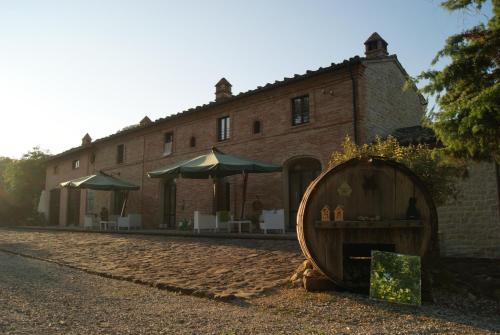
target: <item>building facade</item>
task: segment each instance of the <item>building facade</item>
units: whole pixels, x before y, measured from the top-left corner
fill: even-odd
[[[231,93],[231,85],[224,77],[216,84],[215,101],[153,122],[146,117],[137,125],[109,136],[93,141],[87,134],[82,140],[82,145],[52,157],[47,166],[46,189],[49,195],[49,222],[58,225],[80,225],[86,213],[98,213],[104,206],[111,212],[118,213],[123,195],[118,192],[77,191],[58,188],[61,182],[102,171],[140,186],[140,190],[129,193],[128,213],[142,213],[144,226],[148,228],[175,228],[180,219],[192,220],[195,209],[208,214],[212,209],[212,185],[210,181],[185,179],[161,180],[148,178],[146,173],[206,153],[214,146],[225,153],[282,165],[283,173],[249,175],[245,213],[249,216],[257,215],[261,209],[284,208],[288,230],[294,230],[296,213],[303,193],[310,181],[326,167],[333,151],[338,150],[345,136],[349,136],[359,143],[371,142],[376,135],[385,136],[400,128],[418,125],[425,111],[425,101],[416,91],[401,89],[408,76],[396,56],[387,54],[387,43],[375,32],[365,43],[365,57],[355,57],[345,61],[276,82],[236,95]],[[229,209],[236,217],[241,210],[242,176],[232,176],[218,182],[218,209]]]

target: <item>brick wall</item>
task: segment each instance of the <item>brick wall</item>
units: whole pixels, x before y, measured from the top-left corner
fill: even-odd
[[[68,155],[64,160],[55,161],[47,167],[46,178],[46,191],[49,192],[53,189],[58,188],[60,183],[69,180],[81,177],[88,175],[90,167],[89,158],[89,154],[87,150]],[[59,224],[63,226],[66,225],[67,217],[68,197],[68,193],[67,189],[62,189],[61,192],[60,201]],[[85,195],[83,191],[80,200],[80,222],[83,222],[85,199]],[[76,160],[79,160],[79,167],[73,170],[72,162]],[[49,217],[56,214],[50,212],[50,207],[49,210]]]
[[[446,205],[438,208],[439,226],[439,234],[441,254],[448,256],[472,257],[500,258],[500,222],[495,164],[491,163],[470,163],[469,168],[469,177],[459,182],[460,193],[456,201],[451,201]]]
[[[284,208],[288,219],[288,167],[296,158],[309,157],[318,160],[323,168],[327,166],[331,153],[337,149],[346,135],[353,137],[353,116],[351,71],[347,68],[322,74],[239,99],[233,99],[198,112],[140,128],[111,139],[97,142],[91,147],[55,159],[48,165],[46,189],[51,190],[63,181],[90,174],[100,170],[141,186],[141,190],[130,192],[129,213],[142,212],[144,227],[157,228],[163,221],[163,180],[147,178],[147,172],[206,153],[214,146],[226,153],[283,165],[284,172],[249,176],[245,211],[248,216],[253,214],[252,202],[259,200],[265,209]],[[463,182],[464,193],[455,203],[439,208],[439,222],[442,254],[450,256],[498,257],[499,234],[498,209],[493,166],[472,166],[471,177]],[[377,134],[384,136],[399,128],[419,124],[424,111],[421,99],[413,90],[402,91],[406,75],[394,57],[383,59],[366,60],[351,69],[357,85],[359,140],[368,143]],[[192,219],[195,209],[207,213],[212,210],[212,185],[210,180],[177,179],[176,220]],[[291,114],[291,98],[309,94],[311,122],[307,124],[292,127]],[[242,176],[229,177],[231,200],[231,210],[236,216],[241,212]],[[216,142],[216,119],[223,116],[231,116],[231,137],[228,141]],[[94,212],[98,213],[102,207],[112,208],[113,196],[112,192],[96,191],[94,197]],[[173,154],[163,155],[165,132],[173,132]],[[60,225],[66,224],[67,190],[61,192]],[[117,147],[120,143],[125,146],[125,161],[121,164],[116,163]],[[255,120],[261,121],[262,133],[253,135],[252,126]],[[84,215],[86,192],[81,192],[81,223]],[[71,161],[80,158],[80,169],[71,170]],[[190,147],[190,137],[196,137],[196,147]],[[90,153],[95,153],[95,163],[89,163]],[[59,165],[58,174],[53,173],[53,165]]]
[[[413,89],[403,90],[406,79],[406,75],[398,62],[389,58],[387,59],[380,59],[368,60],[364,62],[366,69],[364,73],[364,85],[365,95],[361,126],[364,133],[363,137],[365,142],[371,142],[378,135],[384,137],[392,133],[398,128],[414,126],[420,124],[425,111],[422,99]]]
[[[58,178],[47,178],[47,190],[56,187],[60,182],[102,170],[107,173],[142,186],[139,191],[130,192],[128,211],[142,213],[145,227],[157,228],[163,219],[163,180],[146,178],[146,172],[206,153],[214,146],[226,153],[283,165],[289,163],[296,157],[311,157],[320,161],[322,166],[326,166],[332,151],[338,149],[341,141],[347,133],[352,135],[352,87],[348,70],[341,69],[243,98],[220,104],[206,110],[163,122],[105,141],[98,142],[86,152],[82,159],[87,165],[79,170],[78,174],[61,171]],[[289,205],[286,193],[286,172],[248,176],[246,214],[252,214],[252,202],[259,199],[265,208],[285,208]],[[177,220],[192,219],[194,210],[210,212],[212,208],[212,185],[210,180],[190,180],[178,179],[177,184]],[[292,127],[291,98],[309,94],[311,121],[307,124]],[[227,178],[231,185],[231,209],[236,216],[241,212],[242,182],[241,175]],[[217,142],[216,119],[225,116],[231,116],[231,137],[228,141]],[[111,208],[113,197],[111,192],[95,191],[93,212],[98,213],[101,207]],[[172,132],[174,140],[172,155],[163,155],[165,132]],[[51,162],[47,169],[48,177],[54,164],[66,167],[70,165],[70,156],[63,156]],[[125,148],[125,158],[122,164],[116,163],[117,147],[121,143]],[[261,133],[253,134],[253,123],[258,119],[261,123]],[[82,223],[86,194],[82,191]],[[190,147],[190,138],[196,137],[196,147]],[[95,163],[87,162],[92,152],[95,156]],[[62,213],[68,204],[61,202]],[[64,189],[62,198],[67,197]]]
[[[457,200],[451,200],[449,204],[438,208],[438,223],[441,254],[447,256],[499,258],[500,254],[500,219],[498,215],[498,199],[494,164],[476,164],[472,163],[470,167],[470,177],[460,182],[459,186],[461,193]],[[406,78],[398,63],[385,60],[376,59],[365,61],[366,69],[363,76],[362,88],[366,93],[361,100],[365,107],[363,108],[360,122],[364,140],[368,142],[373,140],[375,135],[386,136],[398,128],[413,126],[419,124],[424,112],[421,98],[412,90],[402,91]]]

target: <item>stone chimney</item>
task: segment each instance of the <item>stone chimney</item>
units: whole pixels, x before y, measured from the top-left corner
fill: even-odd
[[[140,123],[140,126],[144,126],[152,123],[151,119],[147,116],[146,116],[140,121],[139,125]]]
[[[216,97],[215,101],[221,101],[228,98],[232,97],[232,94],[231,89],[232,85],[224,78],[223,78],[215,85],[216,89],[215,95]]]
[[[387,47],[388,43],[376,32],[375,32],[364,42],[365,48],[365,52],[366,58],[377,58],[384,57],[388,55]]]
[[[91,144],[92,140],[89,134],[87,133],[82,139],[82,146],[86,146],[90,144]]]

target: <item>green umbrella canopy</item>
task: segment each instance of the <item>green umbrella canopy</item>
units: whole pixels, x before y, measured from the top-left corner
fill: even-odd
[[[243,173],[261,173],[278,172],[282,171],[282,167],[278,165],[261,162],[223,153],[213,147],[211,152],[158,170],[148,172],[149,178],[164,178],[181,176],[182,178],[201,179],[223,177]]]
[[[92,175],[79,178],[61,183],[60,186],[63,187],[83,189],[102,190],[114,191],[117,190],[138,190],[139,186],[129,183],[108,175],[102,174],[98,174],[96,175]]]

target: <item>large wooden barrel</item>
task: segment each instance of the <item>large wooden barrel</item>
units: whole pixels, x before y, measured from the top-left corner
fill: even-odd
[[[431,197],[421,180],[405,166],[396,162],[378,157],[354,159],[328,169],[319,176],[310,184],[303,197],[297,216],[297,235],[304,255],[333,282],[344,288],[366,288],[369,284],[371,250],[388,251],[425,257],[437,250],[437,213]]]

